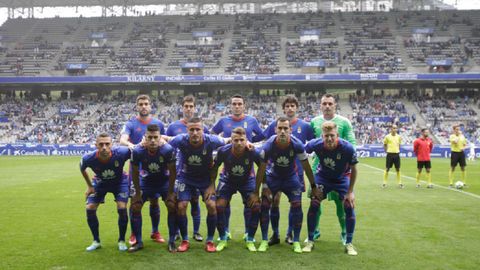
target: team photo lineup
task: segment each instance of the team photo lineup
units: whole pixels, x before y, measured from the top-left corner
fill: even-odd
[[[279,211],[278,203],[283,192],[290,203],[288,214],[288,226],[285,242],[291,244],[295,253],[312,252],[315,240],[320,237],[319,226],[321,201],[327,198],[335,201],[341,232],[340,238],[348,255],[354,256],[359,254],[352,243],[356,221],[354,188],[357,177],[356,140],[349,120],[337,114],[335,97],[331,94],[321,96],[320,105],[321,114],[309,123],[297,118],[298,100],[294,95],[286,96],[282,104],[285,116],[277,118],[263,132],[255,118],[244,114],[245,102],[240,94],[231,97],[231,115],[223,117],[209,130],[195,114],[195,99],[192,95],[184,97],[182,102],[183,118],[169,125],[166,130],[162,122],[151,116],[151,102],[148,95],[139,95],[136,100],[137,116],[129,120],[123,127],[119,145],[114,147],[111,134],[103,133],[97,135],[95,144],[97,151],[83,156],[80,168],[87,184],[87,222],[94,239],[86,251],[93,251],[101,247],[96,210],[108,192],[113,194],[117,203],[119,236],[117,248],[121,251],[135,252],[144,248],[142,237],[142,207],[145,202],[150,201],[150,215],[152,223],[151,240],[160,243],[168,242],[168,252],[187,252],[190,247],[188,229],[187,206],[191,201],[194,240],[203,242],[203,236],[199,232],[200,221],[199,196],[207,209],[206,217],[207,233],[205,240],[205,252],[220,252],[225,249],[231,236],[229,230],[230,208],[229,203],[233,194],[240,192],[244,204],[245,246],[251,252],[266,252],[270,246],[280,243],[278,223]],[[417,158],[416,188],[421,188],[420,181],[423,168],[426,174],[427,188],[433,188],[430,172],[431,166],[430,154],[434,146],[427,128],[422,128],[420,137],[413,142],[413,150]],[[386,189],[389,170],[395,165],[397,186],[404,189],[400,173],[400,152],[401,138],[397,133],[397,126],[392,123],[389,134],[384,137],[384,148],[387,155],[382,187]],[[461,170],[461,180],[454,184],[457,189],[467,187],[465,174],[466,160],[464,151],[468,143],[456,124],[449,139],[452,151],[449,185],[453,187],[453,172],[458,164]],[[308,235],[303,248],[300,243],[300,233],[304,217],[302,206],[302,195],[308,188],[310,201],[306,219]],[[158,200],[161,196],[167,209],[168,241],[159,234],[160,212]],[[255,234],[260,223],[261,239],[259,246],[255,245]],[[128,248],[125,238],[128,225],[130,215],[131,233]],[[123,168],[128,159],[130,163],[130,173],[125,175]],[[91,180],[86,170],[91,168],[96,175]],[[307,154],[314,154],[314,164],[310,165]],[[268,232],[271,223],[273,233],[269,239]],[[218,242],[214,244],[214,237],[218,229]],[[222,164],[224,164],[217,183],[217,175]],[[178,238],[182,238],[178,249],[175,242]]]
[[[480,268],[480,229],[480,0],[171,0],[34,0],[0,1],[0,206],[0,270],[19,269],[173,269],[198,270],[311,269],[471,270]]]

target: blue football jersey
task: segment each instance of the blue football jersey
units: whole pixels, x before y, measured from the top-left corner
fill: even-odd
[[[220,166],[223,162],[224,166],[220,176],[220,180],[226,182],[237,184],[245,183],[250,179],[255,176],[254,167],[254,163],[258,165],[260,164],[261,160],[259,151],[255,150],[247,150],[240,156],[235,155],[233,152],[233,144],[229,144],[222,147],[218,150],[217,155],[214,162],[216,166]]]
[[[174,137],[169,143],[174,148],[178,149],[178,164],[177,168],[181,168],[177,173],[177,178],[182,179],[185,183],[194,185],[200,183],[205,184],[206,182],[210,182],[210,170],[213,165],[213,160],[212,155],[213,151],[220,147],[226,145],[223,139],[217,136],[205,134],[203,136],[203,144],[199,146],[195,147],[189,142],[189,134],[181,134]]]
[[[83,156],[80,163],[80,170],[83,171],[87,169],[87,168],[91,168],[95,174],[95,178],[103,182],[121,182],[123,174],[123,168],[126,161],[130,158],[131,154],[129,148],[122,146],[112,147],[111,151],[111,155],[108,161],[102,163],[98,158],[99,152],[96,150]]]
[[[308,143],[305,147],[306,152],[309,153],[315,152],[319,160],[319,165],[315,173],[319,176],[325,179],[334,181],[343,177],[350,172],[350,166],[358,163],[356,152],[352,144],[347,141],[342,139],[338,139],[338,145],[335,149],[329,150],[325,149],[323,139],[314,139]]]
[[[219,134],[223,133],[223,137],[231,137],[231,133],[234,128],[239,127],[244,127],[248,141],[253,142],[258,142],[263,140],[264,138],[263,132],[259,125],[257,120],[253,117],[248,115],[243,116],[245,117],[240,118],[236,118],[233,116],[229,116],[221,118],[211,129],[212,133]]]
[[[187,123],[183,120],[177,120],[169,125],[166,131],[166,135],[171,137],[176,136],[180,134],[186,134],[187,132]],[[204,125],[204,133],[206,134],[210,133],[209,132],[208,128]]]
[[[160,132],[160,134],[165,134],[164,124],[158,119],[156,118],[151,118],[150,117],[148,121],[141,121],[138,117],[134,117],[129,120],[124,126],[122,130],[121,134],[127,134],[129,137],[129,141],[134,144],[137,144],[141,142],[143,137],[146,132],[146,130],[147,126],[151,124],[155,124],[159,126]]]
[[[150,153],[146,147],[140,146],[136,146],[132,153],[132,164],[139,166],[140,170],[140,176],[142,181],[152,181],[159,182],[168,181],[168,177],[169,173],[168,171],[167,164],[175,161],[175,152],[173,148],[168,144],[164,144],[154,153]]]
[[[283,148],[279,147],[276,141],[277,135],[274,135],[267,140],[263,146],[262,150],[260,155],[263,160],[268,163],[267,168],[267,175],[271,176],[275,178],[287,178],[292,176],[296,174],[298,175],[298,169],[295,160],[298,158],[301,162],[307,159],[303,143],[299,140],[293,136],[290,137],[290,141],[287,147]]]

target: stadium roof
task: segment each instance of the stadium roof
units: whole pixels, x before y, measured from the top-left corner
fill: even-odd
[[[207,4],[216,3],[270,3],[276,1],[268,0],[199,0],[80,0],[82,1],[74,0],[0,0],[0,7],[11,8],[45,7],[60,6],[118,6],[129,5],[127,6],[136,5],[150,5],[173,4],[182,4],[203,3]],[[288,2],[279,0],[279,2]]]

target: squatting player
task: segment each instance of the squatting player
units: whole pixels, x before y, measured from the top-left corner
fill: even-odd
[[[178,150],[179,165],[182,169],[177,172],[176,188],[177,196],[177,223],[181,233],[183,241],[177,249],[180,253],[188,250],[190,246],[188,235],[188,220],[186,214],[186,209],[192,196],[198,189],[201,193],[208,212],[207,219],[207,236],[205,248],[206,252],[215,252],[216,250],[213,239],[217,222],[215,187],[215,182],[210,181],[211,169],[213,160],[212,155],[213,151],[224,145],[228,140],[220,137],[206,134],[203,133],[203,125],[200,118],[192,117],[187,124],[188,134],[181,134],[172,138],[168,137],[170,145]]]
[[[225,230],[225,209],[232,197],[237,191],[241,194],[245,207],[251,208],[251,216],[249,220],[246,246],[249,251],[256,251],[253,240],[257,229],[260,216],[260,204],[258,198],[258,194],[254,195],[256,185],[256,181],[254,169],[254,164],[260,165],[261,160],[259,152],[254,149],[250,150],[247,146],[247,140],[245,131],[242,127],[238,127],[232,130],[231,143],[220,148],[217,153],[212,171],[211,181],[215,182],[219,167],[223,164],[223,169],[221,172],[216,194],[217,198],[216,204],[218,221],[217,225],[220,240],[217,245],[217,252],[223,250],[227,245],[227,236]]]
[[[135,191],[135,194],[132,199],[131,207],[132,211],[131,216],[132,230],[136,238],[136,243],[129,248],[128,252],[135,252],[143,248],[142,233],[142,206],[146,201],[150,201],[150,205],[158,205],[158,198],[162,197],[168,211],[167,219],[169,231],[169,241],[168,248],[170,252],[176,252],[175,241],[175,236],[177,231],[176,224],[176,205],[174,189],[174,185],[176,177],[175,162],[175,151],[171,146],[161,139],[160,131],[158,125],[148,125],[143,145],[136,146],[132,153],[132,179]]]
[[[249,115],[245,115],[245,103],[244,98],[240,95],[234,95],[231,99],[231,110],[232,114],[228,116],[221,118],[211,129],[211,134],[222,134],[223,137],[228,138],[230,137],[234,128],[239,127],[243,127],[246,132],[246,136],[249,142],[258,142],[264,140],[263,132],[258,123],[257,119]],[[229,204],[225,209],[226,221],[225,227],[227,235],[227,238],[231,238],[231,234],[229,232],[230,206]],[[244,208],[245,233],[245,237],[248,229],[248,221],[250,214],[250,208]]]
[[[160,120],[151,116],[152,107],[150,97],[147,95],[139,95],[136,99],[136,106],[137,116],[127,121],[122,130],[120,140],[120,144],[129,147],[132,151],[135,146],[141,142],[147,129],[147,125],[151,124],[155,124],[159,126],[160,132],[161,134],[165,134],[164,125]],[[165,241],[158,231],[158,226],[160,222],[160,208],[158,204],[150,204],[150,214],[152,226],[151,239],[157,242],[164,243]],[[129,240],[129,244],[133,245],[137,242],[133,233],[132,233]],[[131,188],[131,195],[133,195],[133,186],[131,186],[131,164],[130,166],[129,180]]]
[[[297,118],[297,111],[299,107],[298,99],[292,95],[287,95],[282,104],[283,111],[285,115],[290,121],[292,128],[292,134],[304,144],[308,141],[314,138],[313,128],[308,123],[301,119]],[[280,216],[279,207],[281,196],[281,192],[278,192],[274,198],[270,212],[270,217],[273,233],[269,241],[269,245],[277,244],[280,242],[279,235],[279,222]],[[296,158],[296,167],[298,175],[304,191],[305,191],[305,187],[303,171],[300,161]],[[289,218],[288,227],[285,240],[288,244],[293,244],[293,239],[291,221],[291,213],[289,213]],[[275,134],[276,121],[273,121],[264,132],[264,137],[269,138]]]
[[[263,186],[261,212],[261,221],[262,241],[257,251],[264,252],[268,249],[268,236],[269,216],[272,200],[272,196],[281,191],[288,197],[290,204],[291,221],[293,229],[293,251],[300,254],[302,251],[299,241],[300,234],[303,221],[302,200],[302,186],[295,168],[295,162],[297,158],[301,163],[309,180],[310,184],[315,192],[316,187],[314,184],[313,174],[302,142],[293,136],[291,136],[291,127],[289,119],[285,117],[281,117],[277,119],[276,130],[276,135],[267,140],[262,149],[261,154],[263,161],[260,166],[257,173],[262,181],[265,173],[266,166],[265,162],[268,162],[268,169],[266,172],[266,180]],[[259,184],[255,193],[258,194]]]
[[[166,135],[173,137],[180,134],[187,134],[187,124],[190,119],[194,117],[195,111],[195,99],[192,95],[184,96],[182,103],[183,119],[178,120],[174,122],[169,125],[166,131]],[[203,237],[199,232],[200,226],[201,216],[199,200],[200,192],[198,191],[192,195],[192,200],[190,201],[191,207],[191,213],[193,224],[193,238],[197,241],[203,241]],[[209,133],[208,128],[204,125],[204,133],[207,134]],[[178,171],[180,168],[177,168]]]
[[[303,249],[304,252],[311,252],[314,246],[314,236],[316,215],[320,208],[321,202],[329,192],[333,191],[337,192],[344,205],[346,216],[346,237],[345,250],[348,255],[358,255],[352,243],[353,236],[356,222],[356,218],[354,209],[355,205],[355,197],[353,191],[357,176],[357,172],[356,165],[358,162],[355,149],[351,143],[338,137],[337,127],[334,122],[326,122],[322,124],[322,139],[316,139],[309,142],[305,147],[306,153],[315,153],[319,159],[319,163],[315,175],[315,183],[318,187],[318,193],[312,192],[312,196],[307,218],[308,228],[308,241],[306,245]]]
[[[336,108],[337,104],[335,98],[332,94],[324,94],[320,101],[320,108],[322,115],[316,117],[311,121],[311,125],[314,130],[315,136],[317,138],[322,138],[322,124],[326,121],[330,121],[336,124],[339,137],[351,143],[356,148],[356,141],[351,122],[346,118],[340,115],[336,114]],[[332,200],[336,203],[336,213],[341,229],[341,240],[345,245],[346,237],[346,226],[344,205],[336,192],[331,192],[326,195],[329,201]],[[317,215],[316,228],[314,236],[315,241],[320,237],[320,219],[322,212],[322,208],[321,205]],[[318,158],[314,158],[313,171],[315,171],[318,164]]]
[[[130,150],[126,147],[112,147],[112,140],[111,136],[105,133],[100,133],[96,139],[96,150],[83,156],[80,163],[80,170],[87,185],[86,196],[86,208],[87,222],[94,239],[91,245],[86,248],[87,251],[92,251],[100,248],[101,244],[99,234],[99,223],[96,212],[100,203],[104,203],[104,199],[107,193],[113,193],[117,205],[119,233],[118,244],[119,251],[126,251],[125,235],[128,223],[128,217],[126,207],[128,201],[129,187],[128,179],[127,175],[123,173],[123,168],[126,161],[130,158],[131,154]],[[91,181],[86,169],[89,168],[96,174]]]
[[[401,138],[397,131],[398,127],[396,125],[392,125],[391,128],[390,133],[384,137],[383,144],[384,142],[384,149],[387,153],[386,160],[386,168],[384,172],[383,182],[382,187],[384,188],[387,186],[388,174],[389,171],[392,166],[395,166],[396,174],[396,178],[399,188],[403,188],[404,186],[401,180],[400,169],[400,163],[401,165],[400,156],[400,152]]]

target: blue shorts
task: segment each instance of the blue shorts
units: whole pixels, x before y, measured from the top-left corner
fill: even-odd
[[[149,199],[157,199],[161,197],[164,202],[167,198],[168,192],[168,185],[169,185],[168,181],[164,181],[164,182],[157,183],[153,183],[143,182],[141,185],[142,197],[142,201],[145,202]]]
[[[110,182],[98,181],[94,178],[92,183],[95,191],[95,193],[91,194],[87,197],[86,204],[95,204],[104,203],[105,195],[110,192],[115,196],[115,201],[125,202],[126,204],[128,201],[129,193],[128,176],[123,174],[122,180],[117,182]]]
[[[302,197],[302,186],[299,180],[297,175],[286,179],[277,180],[279,179],[268,175],[267,174],[266,181],[272,193],[273,197],[280,191],[284,193],[288,198],[290,202],[295,201],[301,201]]]
[[[320,177],[317,175],[315,175],[315,183],[320,186],[323,186],[323,193],[326,194],[331,193],[329,192],[334,191],[338,193],[339,197],[343,200],[348,191],[350,183],[349,177],[345,176],[340,179],[334,181],[325,179],[325,178]]]
[[[238,191],[241,194],[243,202],[245,205],[253,191],[254,193],[256,183],[255,178],[251,178],[253,179],[249,179],[246,183],[233,183],[220,179],[216,191],[217,197],[220,198],[230,201],[232,196]]]
[[[204,183],[200,185],[194,185],[186,183],[185,181],[181,179],[177,179],[175,182],[175,191],[177,194],[177,200],[180,201],[190,201],[193,197],[198,196],[198,193],[202,195],[203,200],[206,200],[205,199],[204,195],[206,190],[210,184],[208,181],[207,184]],[[214,201],[216,200],[215,196],[211,196],[210,199]]]

